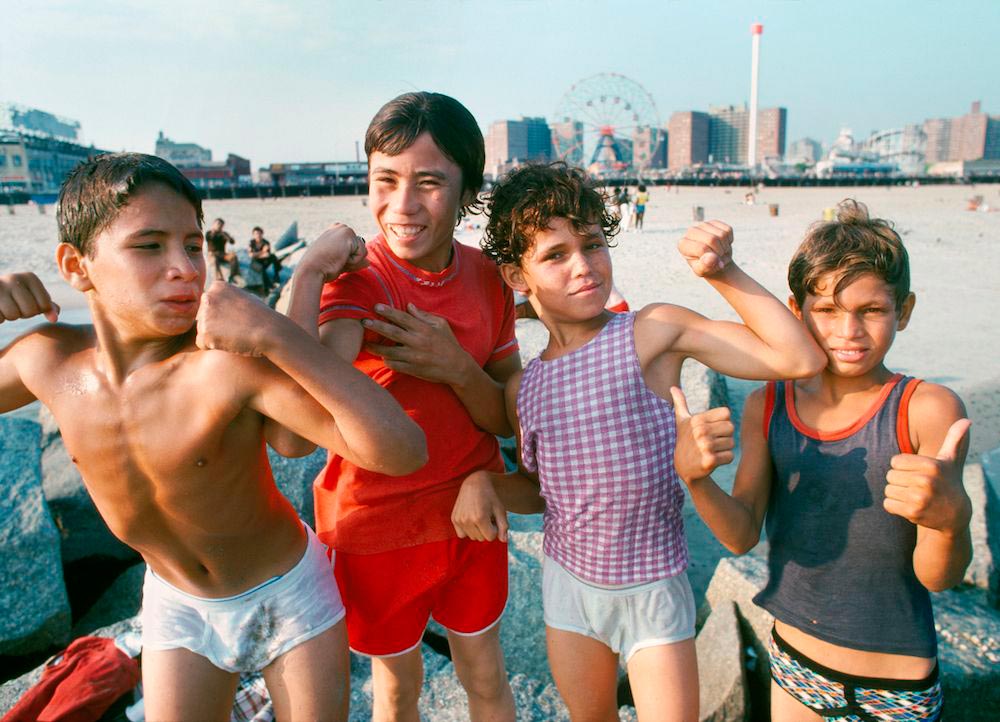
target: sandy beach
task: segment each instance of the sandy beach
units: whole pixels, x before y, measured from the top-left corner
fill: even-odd
[[[675,251],[675,243],[692,221],[692,207],[701,205],[707,219],[720,218],[735,227],[735,260],[783,300],[788,294],[785,276],[788,261],[808,225],[821,218],[823,210],[850,196],[868,204],[873,214],[893,220],[906,243],[911,257],[912,288],[918,299],[910,327],[898,336],[888,362],[893,369],[951,386],[965,399],[975,425],[972,433],[974,454],[1000,445],[1000,335],[993,315],[1000,304],[1000,214],[965,211],[967,197],[981,193],[992,207],[1000,207],[1000,186],[911,188],[768,188],[759,194],[755,206],[744,205],[742,188],[653,188],[644,232],[622,231],[613,252],[616,283],[634,308],[655,301],[678,302],[713,317],[734,317],[726,304],[708,285],[693,276]],[[244,245],[254,225],[261,225],[274,241],[292,221],[298,221],[300,238],[315,238],[331,221],[345,222],[367,237],[375,233],[364,195],[348,197],[213,201],[205,202],[206,221],[223,216],[228,231]],[[85,323],[84,299],[59,279],[52,259],[57,237],[54,206],[41,215],[35,207],[18,206],[15,215],[0,214],[0,270],[31,270],[40,276],[66,311],[65,320]],[[483,219],[475,216],[456,233],[462,242],[477,245]],[[0,324],[0,342],[5,343],[32,323]],[[771,217],[768,204],[778,204],[780,214]]]

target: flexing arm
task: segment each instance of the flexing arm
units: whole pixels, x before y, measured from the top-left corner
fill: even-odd
[[[507,541],[508,524],[506,514],[508,510],[520,514],[542,513],[546,505],[540,495],[537,475],[527,471],[520,464],[517,471],[503,474],[480,470],[467,477],[461,488],[452,512],[452,522],[459,537],[482,541],[491,541],[498,538],[502,541]],[[504,392],[505,407],[517,436],[517,448],[521,448],[519,426],[516,409],[516,397],[522,375],[518,371],[508,382]]]
[[[968,449],[968,430],[970,425],[962,402],[947,388],[925,382],[918,386],[910,402],[909,421],[915,453],[894,456],[887,477],[884,506],[886,511],[901,516],[917,525],[917,541],[913,556],[914,573],[929,591],[941,591],[960,583],[971,559],[972,551],[970,532],[971,504],[962,484],[962,473]]]
[[[289,430],[322,446],[362,467],[393,475],[411,473],[426,463],[426,447],[422,432],[387,392],[337,354],[331,352],[292,320],[272,311],[256,299],[222,282],[217,282],[204,294],[199,312],[197,344],[202,348],[215,348],[247,356],[264,356],[326,410],[329,423],[317,424],[296,406],[303,400],[290,396],[287,384],[277,384],[262,374],[250,405]]]
[[[56,323],[60,309],[58,305],[53,302],[44,286],[33,272],[0,275],[0,322],[27,319],[42,314],[51,322]],[[0,351],[0,414],[19,408],[35,400],[35,396],[25,385],[18,367],[18,361],[30,362],[30,353],[23,339],[18,339]]]
[[[691,357],[727,375],[751,379],[783,379],[809,377],[820,373],[827,360],[802,323],[776,298],[738,267],[731,259],[732,228],[717,220],[691,227],[679,243],[679,250],[696,274],[705,278],[742,318],[744,324],[710,320],[690,310],[670,305],[648,307],[640,313],[641,333],[652,357],[669,350]]]
[[[714,409],[693,416],[689,414],[683,393],[675,387],[671,389],[677,422],[677,441],[675,449],[675,464],[679,475],[688,487],[692,500],[699,515],[721,543],[734,554],[744,554],[758,543],[769,496],[771,480],[771,461],[763,434],[764,398],[763,390],[756,391],[748,397],[745,405],[741,433],[741,458],[731,496],[721,489],[709,475],[716,467],[733,459],[732,428],[727,409]]]

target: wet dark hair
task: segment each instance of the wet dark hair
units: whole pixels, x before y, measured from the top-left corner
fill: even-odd
[[[199,229],[204,221],[201,201],[193,185],[177,168],[159,157],[138,153],[110,153],[96,156],[81,163],[70,172],[62,186],[57,205],[57,223],[60,242],[69,244],[88,257],[93,258],[96,252],[94,238],[113,223],[133,195],[142,188],[153,183],[163,184],[176,192],[190,202],[195,211]]]
[[[497,182],[487,199],[487,212],[489,219],[481,243],[484,253],[498,263],[520,264],[522,257],[531,247],[538,232],[548,227],[554,218],[566,218],[576,233],[583,234],[593,224],[600,225],[609,243],[619,229],[619,218],[608,212],[604,197],[595,184],[582,170],[558,162],[550,164],[529,164],[514,170]]]
[[[263,234],[263,230],[260,226],[256,226],[252,228],[252,233],[254,232],[258,232],[258,231],[262,234]]]
[[[447,95],[429,92],[411,92],[399,96],[382,106],[371,121],[365,136],[365,153],[369,158],[375,151],[391,156],[398,155],[411,146],[422,133],[427,132],[444,155],[461,169],[463,196],[467,191],[473,200],[461,207],[461,215],[480,210],[482,204],[477,197],[482,187],[485,162],[485,151],[482,133],[474,117],[461,103]]]
[[[840,274],[833,292],[834,299],[849,285],[862,275],[873,274],[892,288],[897,313],[910,293],[910,279],[908,255],[900,237],[888,220],[870,217],[866,205],[849,198],[838,205],[836,220],[813,225],[794,255],[788,269],[788,283],[797,303],[801,309],[807,295],[814,293],[820,279],[830,273]]]

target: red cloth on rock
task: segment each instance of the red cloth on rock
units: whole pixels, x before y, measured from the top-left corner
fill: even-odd
[[[0,722],[96,722],[113,703],[139,683],[140,673],[138,662],[117,648],[113,638],[83,637],[73,641],[62,653],[47,663],[39,682],[27,692]]]

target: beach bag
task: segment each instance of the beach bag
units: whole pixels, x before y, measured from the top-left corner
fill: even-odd
[[[96,722],[113,703],[139,683],[140,673],[138,662],[118,649],[113,638],[81,637],[70,644],[64,651],[47,662],[40,681],[27,692],[0,722]]]

